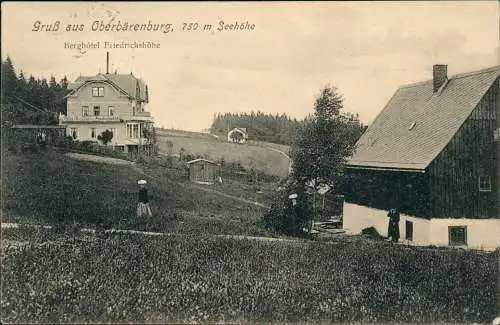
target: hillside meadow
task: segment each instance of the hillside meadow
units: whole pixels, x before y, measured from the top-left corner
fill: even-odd
[[[187,153],[205,156],[213,160],[218,160],[222,158],[227,162],[238,162],[247,169],[253,168],[274,176],[285,177],[288,173],[289,159],[278,150],[288,152],[288,147],[283,145],[260,142],[252,142],[245,144],[240,144],[230,143],[222,139],[218,139],[206,134],[202,134],[202,136],[170,132],[164,132],[158,131],[158,143],[160,151],[164,153],[168,152],[167,145],[167,141],[171,141],[173,145],[172,153],[177,155],[182,147]]]
[[[61,153],[49,150],[44,152],[15,155],[8,153],[4,154],[2,159],[3,221],[15,222],[24,221],[58,225],[77,224],[83,226],[96,226],[106,228],[117,228],[169,232],[180,228],[187,232],[226,232],[230,234],[254,234],[263,232],[256,226],[260,217],[265,210],[253,204],[246,204],[220,195],[216,191],[227,192],[232,194],[265,202],[266,195],[258,194],[249,186],[227,182],[222,187],[206,186],[202,188],[191,183],[176,169],[169,169],[159,166],[150,166],[114,165],[88,161],[75,160]],[[154,214],[153,218],[145,220],[134,217],[137,200],[137,179],[147,179],[151,206]]]

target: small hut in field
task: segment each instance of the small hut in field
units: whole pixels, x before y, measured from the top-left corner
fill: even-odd
[[[218,164],[212,161],[205,159],[200,158],[187,162],[188,167],[189,171],[189,179],[193,182],[201,184],[213,184],[218,176]]]

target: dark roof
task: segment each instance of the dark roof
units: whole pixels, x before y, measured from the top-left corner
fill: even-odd
[[[123,92],[130,97],[139,99],[146,100],[146,84],[142,79],[138,78],[131,74],[99,74],[95,76],[79,76],[73,83],[68,86],[69,89],[75,91],[88,81],[108,81]],[[139,93],[136,91],[139,90]]]
[[[235,128],[230,131],[229,132],[229,133],[237,131],[236,132],[244,133],[245,134],[247,133],[247,129],[245,128],[235,127],[237,128]]]
[[[348,167],[363,168],[361,167],[419,170],[424,170],[439,154],[445,147],[470,115],[482,98],[498,77],[500,73],[500,65],[486,69],[457,75],[450,78],[441,91],[436,94],[433,93],[433,80],[411,84],[400,87],[393,96],[382,111],[357,142],[357,150],[348,163]]]
[[[63,125],[14,125],[10,128],[17,129],[64,129],[67,127]]]

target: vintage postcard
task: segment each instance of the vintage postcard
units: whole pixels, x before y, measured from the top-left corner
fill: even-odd
[[[500,324],[500,9],[498,1],[308,2],[2,2],[1,29],[1,257],[2,271],[0,314],[2,323],[293,324]]]

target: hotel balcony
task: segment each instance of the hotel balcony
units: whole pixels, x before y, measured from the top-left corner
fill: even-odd
[[[114,122],[118,123],[122,123],[126,121],[148,121],[152,122],[153,120],[150,112],[136,112],[135,115],[127,115],[115,116],[101,115],[97,116],[93,115],[83,116],[68,116],[60,114],[59,117],[59,123],[62,124],[70,122],[85,123]]]
[[[140,112],[135,112],[135,115],[125,117],[123,118],[127,120],[140,121],[153,121],[153,119],[150,112],[144,111]]]
[[[116,116],[96,116],[92,115],[86,116],[68,116],[60,114],[59,116],[59,120],[60,124],[67,122],[88,122],[92,123],[99,122],[119,122],[123,118]]]

